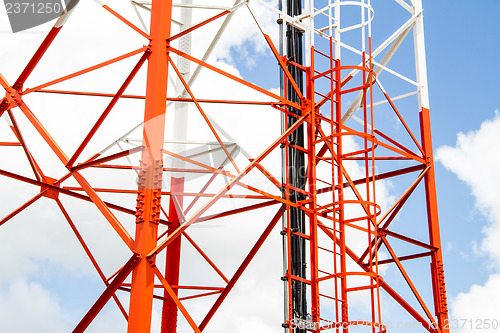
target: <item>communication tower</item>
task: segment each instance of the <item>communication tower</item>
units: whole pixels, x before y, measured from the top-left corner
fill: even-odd
[[[421,324],[423,331],[446,333],[448,316],[439,229],[431,136],[425,54],[422,0],[373,1],[369,0],[235,0],[227,7],[219,1],[174,0],[131,1],[138,17],[126,17],[106,4],[98,3],[111,18],[143,41],[135,49],[84,68],[78,66],[61,76],[35,75],[45,59],[56,56],[52,48],[64,53],[65,28],[81,8],[73,0],[14,81],[0,76],[5,95],[0,104],[0,116],[8,121],[13,138],[0,143],[4,160],[12,149],[22,149],[29,173],[2,165],[0,175],[32,186],[38,191],[17,208],[4,212],[0,225],[23,222],[35,202],[42,200],[59,209],[106,287],[72,331],[84,332],[107,303],[114,303],[123,315],[128,332],[151,332],[154,303],[161,307],[160,332],[197,331],[221,331],[210,323],[238,302],[230,294],[252,264],[261,259],[273,267],[282,265],[282,274],[271,277],[284,286],[284,317],[274,330],[294,333],[359,330],[369,332],[390,332],[386,318],[394,320],[386,304],[397,304],[407,318]],[[80,202],[93,205],[128,253],[126,261],[116,257],[116,271],[107,271],[99,263],[102,258],[95,255],[78,226],[78,216],[70,216]],[[253,69],[238,73],[212,55],[227,34],[237,30],[243,16],[253,21],[251,33],[259,35],[265,48]],[[69,144],[62,142],[56,126],[47,127],[41,119],[53,103],[63,103],[70,114],[80,103],[101,108],[90,126],[78,124],[80,111],[71,116],[86,134],[72,136]],[[121,63],[129,67],[119,85],[107,86],[97,83],[90,89],[82,88],[90,74]],[[59,168],[46,168],[26,131],[35,133],[50,150]],[[282,244],[278,256],[258,257],[271,237]],[[244,292],[267,290],[264,266],[256,266],[257,289]],[[135,126],[111,115],[118,112],[141,118]],[[194,268],[193,251],[206,265]],[[249,306],[266,309],[266,297]],[[279,84],[279,90],[266,86],[266,79]],[[274,121],[276,135],[264,133]],[[85,78],[72,88],[73,79]],[[382,189],[391,189],[392,200]],[[117,139],[107,132],[121,132]],[[236,134],[232,127],[240,123]]]

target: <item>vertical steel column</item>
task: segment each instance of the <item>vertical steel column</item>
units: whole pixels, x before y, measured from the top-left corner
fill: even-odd
[[[170,285],[173,286],[173,290],[176,296],[178,295],[178,290],[180,269],[181,241],[182,236],[177,237],[167,246],[166,251],[165,278]],[[164,292],[165,299],[163,302],[162,314],[161,331],[163,333],[175,333],[177,330],[177,320],[178,310],[177,306],[166,290]],[[172,194],[169,201],[169,220],[170,224],[168,228],[168,235],[170,236],[180,225],[181,210],[183,206],[183,196],[175,196]],[[184,177],[171,177],[171,192],[184,192]]]
[[[431,256],[431,270],[435,311],[437,318],[437,324],[440,332],[445,333],[449,332],[447,302],[444,277],[443,261],[441,247],[435,177],[432,147],[427,77],[423,20],[422,12],[416,20],[414,30],[415,58],[416,63],[417,81],[421,87],[419,93],[420,123],[422,146],[426,161],[426,165],[431,168],[426,174],[424,179],[429,230],[430,245],[436,247]],[[418,12],[422,10],[422,0],[415,0],[415,11]]]
[[[420,121],[422,137],[422,147],[425,153],[426,163],[429,169],[424,178],[429,229],[430,245],[436,247],[431,256],[431,270],[435,310],[438,326],[442,333],[450,332],[449,328],[448,317],[447,300],[445,286],[443,261],[441,247],[439,223],[438,214],[434,165],[432,150],[431,132],[429,112],[428,108],[422,108],[420,115]]]
[[[185,180],[182,174],[177,175],[173,174],[170,180],[170,190],[172,194],[169,201],[169,212],[170,224],[168,228],[168,233],[169,237],[180,226],[183,207],[183,196],[177,195],[176,197],[173,193],[183,193]],[[187,141],[188,112],[188,103],[178,102],[174,106],[174,127],[173,131],[174,147],[174,152],[181,153],[177,150],[186,150],[186,145],[181,143]],[[181,243],[182,237],[177,237],[166,247],[166,257],[165,278],[171,286],[179,286]],[[165,299],[163,303],[161,329],[161,333],[173,333],[177,332],[177,323],[178,307],[165,289],[164,294]],[[190,61],[182,57],[178,57],[177,66],[185,82],[189,82],[190,76]],[[186,7],[181,7],[181,30],[189,28],[192,23],[192,8]],[[188,54],[191,54],[192,34],[186,34],[179,39],[179,50]],[[176,96],[182,97],[186,97],[187,92],[180,78],[177,78],[175,89]],[[185,169],[185,162],[180,159],[174,159],[172,168]],[[182,5],[191,5],[193,0],[182,0]],[[178,295],[178,288],[174,287],[173,290],[176,296]]]
[[[152,0],[150,45],[151,51],[148,64],[143,137],[144,150],[141,159],[141,168],[138,181],[138,190],[136,220],[136,232],[134,250],[143,257],[132,273],[132,281],[130,301],[130,309],[128,325],[128,333],[150,333],[154,286],[154,269],[145,257],[157,246],[157,235],[160,207],[163,166],[162,161],[162,153],[164,138],[168,68],[167,57],[167,40],[170,36],[172,5],[172,0]]]
[[[304,190],[307,178],[305,160],[305,154],[299,149],[304,147],[304,127],[302,125],[290,134],[288,152],[289,158],[288,162],[289,172],[288,184],[293,188],[289,190],[290,201],[297,202],[304,200],[305,196],[293,189]],[[290,248],[291,258],[290,274],[297,277],[302,278],[306,278],[306,244],[305,239],[299,234],[305,234],[305,212],[298,208],[290,207],[289,215],[291,232],[292,232]],[[291,25],[287,23],[286,32],[286,45],[288,61],[303,65],[303,32]],[[303,319],[307,318],[306,284],[301,281],[291,280],[292,286],[291,296],[293,305],[292,309],[294,317]],[[288,0],[286,4],[287,6],[287,14],[292,17],[302,14],[302,4],[301,0]],[[301,92],[303,92],[303,72],[293,64],[289,64],[288,69]],[[288,100],[301,104],[300,98],[294,90],[290,81],[287,85],[287,95]],[[288,115],[288,126],[292,127],[297,118]],[[301,116],[302,110],[292,109],[291,112]],[[304,329],[295,328],[295,332],[300,333],[305,333]]]

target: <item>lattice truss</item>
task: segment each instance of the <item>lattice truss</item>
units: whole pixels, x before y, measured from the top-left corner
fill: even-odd
[[[425,332],[446,332],[447,310],[436,203],[424,47],[421,0],[370,1],[310,0],[302,4],[302,14],[293,17],[286,14],[286,3],[262,0],[208,1],[150,2],[132,0],[127,8],[83,1],[61,17],[40,44],[26,66],[16,72],[16,78],[0,76],[0,82],[6,93],[0,104],[0,115],[6,122],[0,133],[2,192],[18,192],[1,207],[0,232],[8,232],[10,224],[29,224],[42,204],[60,213],[75,240],[61,243],[82,249],[102,282],[102,289],[91,294],[74,332],[84,332],[107,303],[121,311],[129,332],[150,332],[153,309],[162,306],[161,331],[227,331],[257,317],[278,312],[274,328],[292,332],[347,330],[355,325],[361,331],[391,331],[383,310],[400,314],[421,324]],[[304,43],[303,60],[286,56],[286,26],[303,32]],[[297,154],[304,156],[304,171],[307,181],[303,189],[289,182],[290,163]],[[293,238],[305,247],[304,276],[294,276],[290,259]],[[308,316],[298,315],[291,295],[293,286],[303,289]],[[290,225],[291,208],[306,212],[303,229]],[[306,142],[302,148],[289,138],[296,131],[302,131]],[[290,100],[290,89],[299,98]],[[5,75],[6,62],[0,68]]]

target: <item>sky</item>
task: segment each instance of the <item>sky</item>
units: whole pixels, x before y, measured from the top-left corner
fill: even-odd
[[[500,320],[500,300],[490,295],[500,295],[500,207],[500,177],[497,171],[499,163],[497,142],[500,142],[500,95],[498,91],[499,64],[498,55],[500,46],[496,23],[500,14],[500,3],[496,0],[476,0],[473,5],[463,0],[424,0],[424,17],[432,131],[435,156],[439,212],[448,297],[451,318],[456,320],[458,332],[499,332],[485,326],[487,321]],[[35,326],[41,332],[68,332],[78,316],[90,306],[99,293],[100,282],[81,252],[77,251],[69,229],[60,227],[60,214],[47,201],[33,206],[41,225],[24,214],[2,227],[8,232],[0,234],[3,254],[0,281],[0,326],[9,332],[32,332]],[[88,32],[75,39],[65,39],[66,44],[56,44],[47,56],[54,60],[40,63],[40,71],[34,74],[33,82],[60,76],[68,71],[70,60],[77,60],[82,67],[108,58],[120,51],[129,52],[133,43],[145,43],[131,33],[127,44],[113,38],[113,34],[123,33],[123,26],[109,17],[98,5],[89,1],[78,6],[78,10],[92,17],[92,26],[85,15],[74,15],[71,29],[78,30],[78,26],[88,26]],[[240,17],[240,23],[229,30],[211,59],[216,64],[237,75],[257,81],[251,73],[258,65],[267,65],[265,47],[257,29],[245,30],[250,24],[249,17]],[[0,15],[0,39],[6,47],[0,48],[0,73],[12,82],[52,24],[42,25],[24,33],[11,34],[4,11]],[[61,126],[62,121],[74,121],[64,107],[52,105],[51,112],[41,116],[65,149],[75,144],[72,138],[83,134],[97,112],[91,113],[91,107],[103,108],[102,101],[71,104],[70,110],[83,114],[81,126]],[[265,327],[263,331],[274,332],[281,319],[280,301],[268,306],[274,310],[264,313],[251,306],[252,301],[236,303],[239,295],[252,296],[257,302],[266,290],[247,295],[244,288],[254,288],[259,284],[254,275],[250,274],[234,292],[235,308],[245,308],[247,315],[239,319],[246,323],[237,330],[242,333]],[[65,203],[74,208],[71,215],[85,221],[81,226],[96,252],[103,254],[106,231],[99,222],[98,214],[85,208],[75,209],[69,199]],[[223,124],[232,110],[209,110],[215,118],[230,130],[232,137],[254,154],[264,147],[263,143],[251,145],[253,137],[243,131],[249,124],[240,119],[236,123]],[[119,314],[107,307],[90,329],[95,332],[123,328]],[[20,186],[1,178],[1,188],[16,188],[16,194],[2,194],[1,215],[22,202],[24,197],[17,195]],[[255,267],[254,271],[264,271],[279,300],[280,284],[271,277],[281,269],[264,265]],[[208,75],[194,88],[202,96],[217,96],[216,86],[202,92],[203,83],[219,79]],[[136,14],[121,1],[105,1],[130,17]],[[105,244],[105,248],[112,248],[116,257],[126,256],[117,239]],[[278,80],[270,78],[258,83],[277,92]],[[220,317],[213,325],[226,332],[233,327]],[[42,164],[51,166],[49,152],[45,157],[43,145],[35,145],[40,149]],[[102,264],[109,272],[116,268],[116,263],[102,256]],[[123,68],[117,67],[109,70],[107,77],[123,77]],[[137,120],[137,113],[123,107],[131,125]],[[262,21],[266,29],[273,30],[272,16],[265,16]],[[263,253],[280,253],[275,243],[271,242]],[[32,103],[51,103],[47,97],[32,97]],[[86,79],[72,83],[82,89],[90,87]],[[243,89],[234,89],[235,96],[249,96],[250,92]],[[274,135],[280,130],[267,124],[265,132]],[[223,253],[223,249],[207,245],[214,255]],[[39,240],[40,244],[25,242],[12,242],[12,239]],[[73,300],[66,300],[64,294],[77,289]],[[246,238],[236,238],[226,245],[233,247]],[[122,133],[107,125],[110,136]],[[201,237],[205,229],[193,230],[193,235]],[[270,168],[280,157],[275,155],[268,163]],[[103,82],[92,88],[106,87],[110,82]],[[141,85],[133,86],[132,91],[141,92]],[[94,228],[99,228],[104,235],[95,235]],[[240,315],[238,311],[226,308],[234,316]],[[154,320],[158,321],[159,311],[156,306]],[[191,133],[192,138],[202,137],[201,133]],[[225,265],[230,268],[234,263],[228,261]],[[262,98],[257,93],[250,98]],[[388,193],[387,202],[393,201]]]

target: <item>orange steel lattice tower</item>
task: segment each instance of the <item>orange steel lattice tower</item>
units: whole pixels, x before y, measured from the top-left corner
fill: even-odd
[[[38,77],[29,81],[45,58],[51,57],[60,33],[81,7],[73,0],[13,83],[0,76],[5,95],[0,104],[0,116],[8,121],[13,138],[0,143],[2,157],[9,158],[9,149],[23,149],[29,173],[1,166],[0,175],[37,188],[37,193],[15,209],[2,212],[0,224],[21,223],[35,201],[54,202],[105,285],[104,291],[76,324],[73,332],[85,332],[107,303],[114,303],[123,316],[128,332],[151,332],[155,306],[161,307],[160,332],[221,331],[212,321],[238,302],[229,295],[264,248],[266,241],[276,235],[282,244],[282,274],[271,277],[284,285],[284,320],[273,329],[296,333],[357,330],[369,332],[391,332],[391,306],[398,306],[397,318],[418,323],[422,331],[449,333],[432,149],[421,0],[397,0],[372,4],[372,0],[281,0],[277,3],[260,0],[213,2],[186,0],[174,4],[172,0],[132,1],[144,28],[107,5],[98,5],[127,30],[141,37],[144,45],[96,64],[47,81]],[[281,92],[263,87],[269,72],[258,63],[252,83],[211,55],[239,13],[251,21],[254,35],[259,37],[281,86]],[[30,95],[98,99],[106,104],[74,147],[62,146],[40,117],[50,104],[29,101]],[[81,202],[91,203],[118,237],[128,259],[117,263],[115,272],[103,267],[84,236],[70,212]],[[68,88],[72,80],[128,60],[130,65],[117,90]],[[142,122],[131,130],[115,119],[112,128],[123,127],[124,136],[109,141],[103,128],[117,108],[136,101]],[[53,152],[59,169],[46,168],[37,151],[28,149],[35,135],[24,135],[26,126]],[[230,124],[248,116],[248,125],[241,127],[258,149],[257,154],[233,138]],[[184,257],[186,247],[204,259],[204,272],[183,276],[181,271],[193,269],[191,257]],[[244,220],[241,228],[221,233],[215,228],[196,233],[196,226],[233,224]],[[391,33],[377,28],[375,12],[382,17],[389,6],[388,21],[395,21]],[[415,57],[402,56],[407,62],[396,62],[394,70],[391,62],[411,40]],[[281,133],[267,135],[259,129],[273,120],[278,130],[281,118]],[[221,252],[225,240],[232,237],[248,241],[241,251],[235,243]],[[224,264],[234,251],[245,255],[229,264]],[[256,271],[260,288],[265,289],[264,271]],[[266,309],[267,296],[251,306]],[[381,189],[392,189],[390,199]],[[196,141],[188,135],[194,129]],[[125,93],[141,86],[136,93]]]

